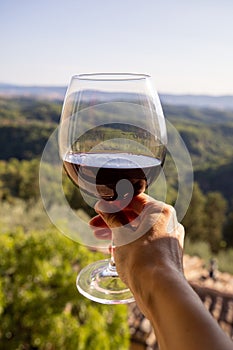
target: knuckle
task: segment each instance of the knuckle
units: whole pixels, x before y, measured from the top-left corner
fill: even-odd
[[[162,211],[165,216],[169,216],[173,214],[175,211],[174,207],[172,207],[172,206],[168,204],[164,204],[163,209],[162,207]]]

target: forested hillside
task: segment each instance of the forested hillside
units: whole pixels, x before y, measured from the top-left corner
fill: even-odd
[[[233,111],[226,110],[196,109],[191,107],[164,105],[164,110],[166,118],[176,127],[184,141],[189,151],[191,156],[195,174],[195,178],[204,192],[217,190],[221,192],[227,200],[231,210],[232,208],[233,188],[230,183],[232,177],[233,149]],[[0,98],[0,160],[7,160],[14,158],[21,160],[39,159],[49,136],[58,124],[62,105],[61,101],[42,101],[37,99],[27,98]]]
[[[14,350],[19,349],[49,350],[58,349],[80,350],[89,349],[103,350],[116,349],[125,350],[129,348],[129,333],[127,321],[127,309],[124,305],[112,306],[94,303],[83,297],[78,293],[75,283],[78,271],[89,263],[104,258],[103,254],[93,253],[83,246],[61,235],[60,231],[53,226],[44,210],[40,197],[38,178],[40,157],[48,138],[58,123],[61,109],[61,103],[35,100],[26,98],[20,99],[11,99],[5,98],[0,100],[0,245],[1,249],[0,270],[0,349]],[[88,207],[80,198],[78,191],[73,190],[72,185],[66,177],[64,186],[67,196],[73,207],[88,211]],[[58,194],[49,182],[45,185],[50,188],[54,197]],[[51,167],[49,176],[53,177],[56,170]]]
[[[1,248],[0,277],[0,313],[1,317],[0,334],[0,343],[3,349],[87,349],[127,349],[129,336],[126,323],[127,315],[125,308],[94,305],[81,297],[75,289],[76,272],[89,261],[97,259],[96,255],[80,245],[65,238],[52,226],[42,208],[38,182],[38,173],[41,154],[49,137],[58,124],[62,106],[61,100],[40,100],[33,98],[11,98],[1,97],[0,102],[0,199],[1,205],[0,218]],[[192,158],[195,184],[189,209],[183,221],[186,230],[187,252],[197,254],[206,259],[215,256],[219,261],[219,268],[233,273],[233,188],[232,184],[233,172],[233,111],[165,105],[164,109],[167,120],[175,126],[184,140]],[[79,192],[68,179],[64,176],[64,192],[73,210],[83,210],[87,214],[92,214],[92,210],[83,200]],[[171,203],[177,190],[176,184],[172,180],[173,171],[169,166],[169,156],[164,171],[170,174],[168,183]],[[50,168],[48,178],[53,176],[56,169]],[[52,194],[56,199],[57,193],[56,188],[51,188]]]
[[[220,191],[228,201],[232,210],[233,188],[230,184],[233,174],[232,170],[233,164],[233,111],[227,110],[217,110],[204,108],[200,109],[188,107],[166,105],[164,109],[167,119],[174,124],[184,141],[190,153],[193,165],[195,178],[202,190],[206,192],[211,191]]]
[[[233,111],[226,110],[196,109],[189,107],[165,105],[164,110],[166,118],[176,127],[184,141],[190,153],[192,160],[194,172],[194,179],[198,183],[200,190],[206,194],[209,192],[219,192],[227,202],[226,207],[226,215],[233,210],[233,186],[231,186],[231,180],[233,176]],[[19,197],[26,198],[20,189],[20,181],[27,182],[27,177],[32,177],[31,173],[34,172],[35,180],[37,177],[37,168],[35,164],[30,168],[31,162],[39,161],[41,155],[44,147],[49,137],[58,124],[62,106],[61,100],[53,101],[17,97],[19,98],[0,98],[0,158],[2,162],[1,173],[1,180],[3,185],[0,190],[4,199],[7,193],[11,193]],[[33,197],[36,190],[38,195],[37,186],[31,185],[31,196]],[[21,173],[26,166],[25,160],[29,162],[23,176]],[[12,157],[22,162],[20,163],[12,160]],[[17,177],[17,181],[14,180],[13,171]],[[20,170],[13,170],[14,166]]]

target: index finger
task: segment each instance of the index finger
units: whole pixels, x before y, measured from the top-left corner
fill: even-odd
[[[123,209],[126,210],[130,210],[134,211],[137,215],[141,214],[142,211],[147,207],[152,205],[155,210],[160,212],[163,207],[165,203],[158,201],[144,193],[142,193],[132,198],[132,200],[126,208]]]
[[[116,205],[112,202],[107,202],[103,200],[101,200],[97,202],[95,206],[95,210],[101,217],[110,228],[122,226],[126,225],[130,222],[127,216],[123,210],[119,210]]]

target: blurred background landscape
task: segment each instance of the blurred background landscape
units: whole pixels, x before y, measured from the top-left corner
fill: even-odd
[[[127,308],[123,306],[105,306],[94,303],[80,296],[75,287],[76,273],[89,262],[97,260],[100,253],[95,253],[63,236],[52,224],[44,210],[40,196],[38,177],[40,158],[45,145],[49,137],[58,124],[60,117],[65,88],[42,88],[38,89],[8,86],[0,89],[0,199],[1,203],[0,220],[1,260],[0,309],[1,315],[0,338],[0,349],[111,349],[127,349],[130,337],[127,321]],[[229,98],[225,107],[222,103],[217,107],[217,98],[207,99],[202,106],[189,104],[190,97],[180,96],[178,102],[174,96],[161,95],[165,116],[177,129],[185,142],[192,159],[195,180],[190,206],[183,220],[186,232],[185,254],[202,258],[202,268],[209,269],[210,259],[216,259],[219,271],[233,273],[233,188],[232,184],[233,172],[233,110],[229,103],[233,98]],[[82,210],[87,215],[93,215],[93,210],[84,201],[78,190],[65,175],[63,187],[68,201],[74,210]],[[174,180],[176,175],[168,157],[164,169],[169,188],[166,200],[173,205],[177,194],[177,184]],[[50,186],[56,170],[51,166],[46,186]],[[52,188],[55,203],[60,201],[56,188]],[[200,269],[199,264],[192,269]],[[177,103],[182,99],[182,104]]]
[[[71,76],[75,74],[97,72],[135,72],[149,74],[160,96],[166,118],[178,130],[190,153],[194,172],[194,182],[193,194],[189,209],[182,222],[186,229],[185,250],[185,263],[190,280],[197,282],[196,289],[216,317],[228,327],[228,334],[233,337],[233,188],[232,184],[233,174],[233,38],[232,23],[233,3],[228,0],[187,1],[183,0],[143,1],[135,0],[113,1],[49,0],[32,1],[26,0],[0,1],[0,243],[0,350],[87,350],[100,350],[157,349],[156,344],[145,345],[145,333],[141,332],[133,346],[132,340],[138,327],[150,328],[139,311],[122,305],[114,306],[100,305],[82,297],[77,291],[75,284],[76,276],[80,268],[102,257],[103,253],[93,252],[65,237],[53,226],[43,208],[39,192],[38,175],[41,154],[49,137],[58,125],[65,91]],[[81,211],[86,218],[94,213],[68,178],[64,177],[63,186],[67,199],[74,211]],[[164,170],[168,184],[167,201],[173,205],[177,194],[177,178],[169,155],[166,160]],[[51,166],[48,170],[48,187],[59,206],[59,194],[56,187],[50,185],[57,172]],[[223,281],[220,294],[206,292],[201,284],[210,281],[209,287],[214,288]],[[208,276],[210,266],[213,261],[217,272],[217,280]]]

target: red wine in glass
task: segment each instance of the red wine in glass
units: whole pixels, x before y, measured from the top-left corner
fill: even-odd
[[[145,191],[148,186],[153,183],[160,173],[163,162],[163,160],[147,156],[122,153],[68,153],[64,160],[64,167],[68,175],[74,183],[75,185],[79,186],[82,191],[91,196],[109,201],[120,200],[124,199],[130,194],[128,193],[129,187],[125,181],[125,185],[119,186],[118,191],[117,190],[117,184],[122,180],[126,180],[130,182],[132,186],[133,192],[131,195],[135,196]]]

